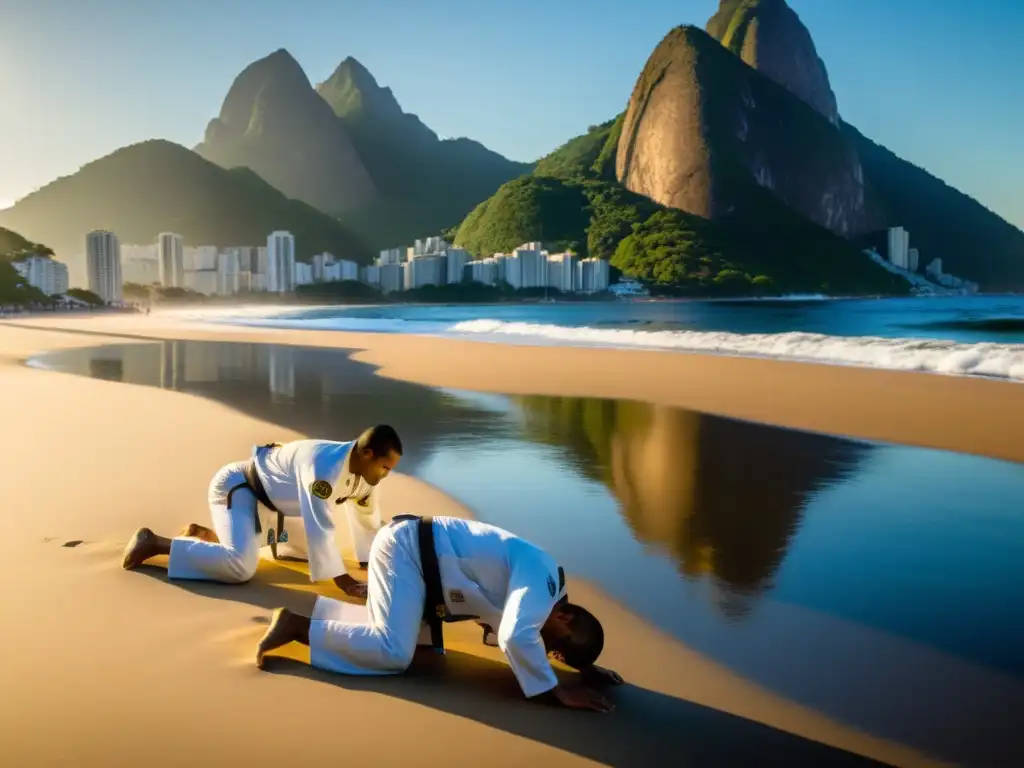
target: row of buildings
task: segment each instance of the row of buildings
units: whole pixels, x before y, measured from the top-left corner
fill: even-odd
[[[609,262],[599,259],[581,259],[574,252],[550,253],[537,242],[525,243],[507,254],[497,253],[488,258],[473,260],[469,251],[451,245],[438,236],[416,241],[413,247],[382,250],[376,262],[365,269],[363,280],[385,292],[416,289],[426,286],[470,282],[492,285],[504,283],[515,289],[552,288],[565,293],[595,293],[607,290],[610,282]]]
[[[183,236],[173,233],[160,233],[152,245],[121,245],[115,233],[97,230],[86,234],[86,259],[88,288],[109,303],[122,302],[124,282],[182,288],[209,295],[226,296],[247,292],[287,293],[302,285],[358,279],[387,293],[455,283],[474,282],[492,285],[504,282],[516,289],[551,288],[564,292],[595,293],[609,289],[609,266],[606,260],[579,258],[574,252],[549,253],[538,243],[527,243],[509,253],[473,261],[468,251],[453,246],[437,236],[416,241],[412,247],[385,249],[371,266],[361,267],[354,261],[325,253],[315,255],[309,264],[295,258],[295,237],[288,231],[275,231],[268,236],[266,245],[222,248],[215,246],[185,246]]]
[[[865,253],[878,255],[879,247],[883,245],[889,264],[912,275],[919,275],[921,262],[919,249],[910,247],[910,234],[903,226],[894,226],[868,237]],[[973,292],[978,290],[978,285],[944,272],[941,258],[936,257],[931,260],[924,269],[924,277],[930,282],[946,288],[960,291]]]

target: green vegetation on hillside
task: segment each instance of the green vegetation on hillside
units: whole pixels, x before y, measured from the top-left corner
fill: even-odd
[[[48,304],[52,301],[38,289],[27,284],[14,267],[12,263],[30,255],[52,256],[53,251],[47,246],[39,243],[33,243],[16,232],[0,227],[0,305],[25,305],[33,303]]]
[[[594,176],[614,181],[615,177],[615,155],[620,136],[625,112],[617,117],[601,124],[589,128],[586,134],[572,139],[539,161],[534,171],[535,175],[565,178]]]
[[[0,227],[0,259],[16,260],[21,257],[30,255],[53,256],[53,250],[46,245],[31,242],[16,232]]]
[[[160,232],[172,231],[183,235],[187,245],[239,246],[264,244],[272,230],[288,230],[295,235],[297,256],[304,259],[325,250],[366,264],[372,251],[338,221],[301,202],[288,199],[246,167],[228,171],[171,142],[156,140],[128,146],[84,166],[76,174],[58,179],[17,203],[13,208],[0,213],[0,223],[48,243],[65,257],[84,252],[86,232],[102,228],[115,232],[122,243],[153,243]]]
[[[9,261],[0,259],[0,305],[26,305],[34,303],[45,304],[51,303],[51,299],[35,287],[28,285]]]
[[[593,128],[541,160],[534,173],[504,184],[493,197],[476,207],[459,228],[454,241],[479,257],[510,250],[525,242],[540,241],[553,250],[572,249],[581,255],[607,259],[624,274],[644,280],[657,293],[681,295],[760,295],[793,292],[827,292],[833,294],[906,293],[906,282],[871,263],[854,245],[801,217],[756,185],[736,185],[740,193],[735,212],[716,222],[662,206],[608,179],[608,167],[613,167],[622,121],[621,116]]]

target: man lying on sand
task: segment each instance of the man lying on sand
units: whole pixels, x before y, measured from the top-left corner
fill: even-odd
[[[502,529],[484,523],[448,517],[424,518],[401,514],[376,534],[369,556],[367,622],[355,623],[343,621],[345,604],[319,595],[311,618],[279,607],[257,649],[256,664],[262,669],[268,652],[295,641],[309,646],[312,666],[339,674],[374,675],[401,673],[411,664],[424,620],[430,627],[434,648],[443,652],[441,622],[475,619],[486,627],[497,627],[497,644],[505,654],[525,696],[532,699],[546,693],[565,706],[610,713],[614,705],[586,685],[560,683],[549,662],[548,654],[581,672],[587,684],[622,683],[618,674],[594,665],[603,648],[603,630],[599,621],[585,609],[568,602],[563,569],[542,549]]]
[[[366,585],[348,576],[335,540],[332,508],[345,503],[356,553],[361,563],[367,561],[371,542],[382,524],[375,488],[394,469],[402,456],[402,444],[394,428],[381,424],[364,431],[356,441],[303,440],[257,447],[250,459],[226,465],[216,473],[209,487],[208,498],[214,530],[194,523],[186,527],[178,537],[170,539],[156,535],[148,528],[139,528],[126,548],[122,567],[131,570],[155,555],[169,555],[168,576],[172,579],[200,579],[231,583],[247,582],[255,573],[259,559],[261,524],[259,505],[279,515],[278,534],[285,517],[301,517],[306,535],[311,582],[330,580],[350,596],[366,597]]]

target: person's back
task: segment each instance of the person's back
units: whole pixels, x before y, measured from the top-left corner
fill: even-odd
[[[496,628],[500,625],[510,591],[516,587],[533,586],[544,601],[550,600],[547,609],[559,598],[564,590],[564,579],[560,578],[557,562],[543,550],[530,542],[499,527],[484,522],[448,517],[434,517],[434,538],[445,601],[451,616],[475,616]]]
[[[299,515],[299,490],[303,485],[300,470],[304,473],[311,466],[316,479],[326,479],[332,482],[344,469],[344,461],[354,444],[354,440],[345,442],[317,439],[301,439],[282,444],[271,449],[258,452],[256,456],[256,465],[268,495],[285,514]]]

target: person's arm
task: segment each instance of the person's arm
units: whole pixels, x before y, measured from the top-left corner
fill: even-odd
[[[599,694],[584,686],[560,683],[548,659],[547,652],[540,631],[552,610],[553,600],[547,588],[548,571],[541,563],[525,562],[513,567],[509,591],[497,637],[498,646],[505,655],[526,697],[532,699],[548,693],[564,706],[606,712],[611,711],[612,705]]]
[[[359,499],[349,499],[345,505],[354,550],[359,562],[364,563],[368,561],[369,551],[376,533],[382,526],[378,486],[371,488],[364,500],[365,504],[361,504]]]
[[[299,505],[306,538],[311,582],[332,580],[341,589],[352,596],[365,596],[365,587],[348,575],[336,542],[335,527],[331,511],[334,490],[328,477],[331,473],[319,469],[311,462],[299,468],[297,474]]]

